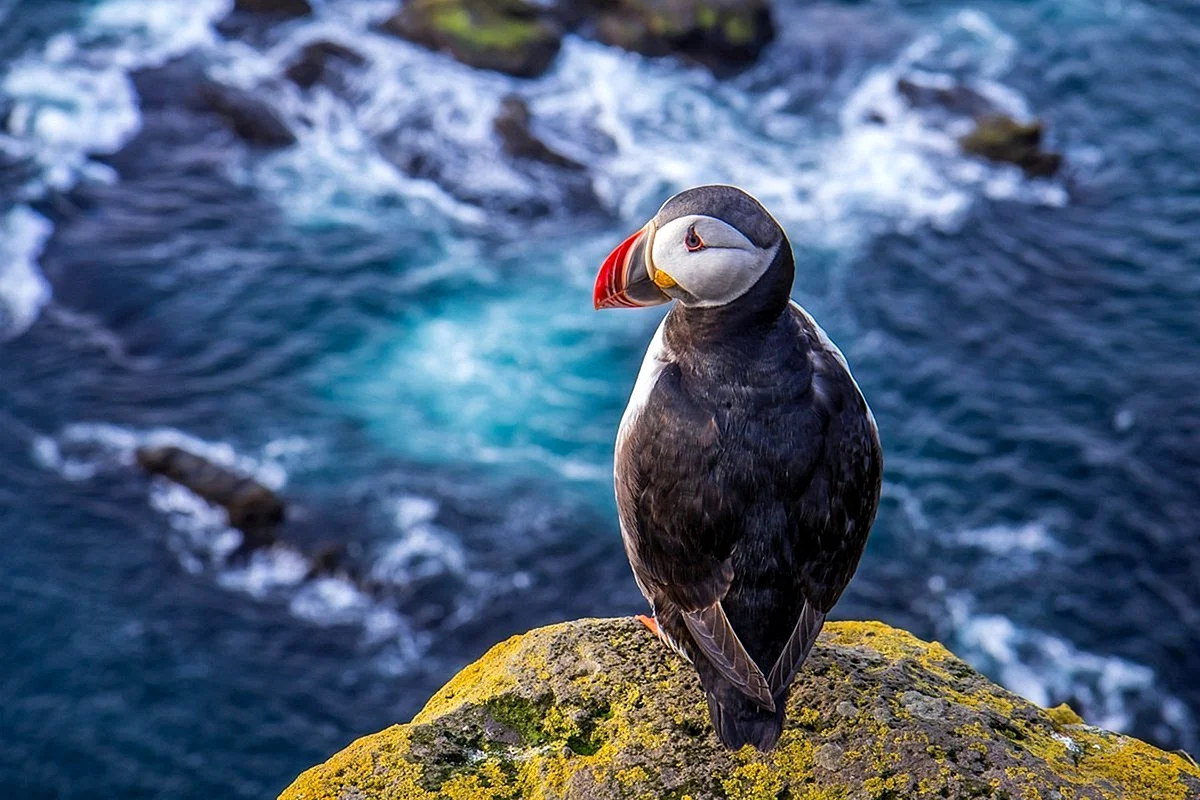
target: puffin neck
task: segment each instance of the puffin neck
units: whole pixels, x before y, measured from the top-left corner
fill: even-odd
[[[790,245],[785,238],[770,266],[748,291],[734,301],[720,306],[702,307],[689,307],[677,302],[668,317],[668,333],[674,333],[694,346],[717,346],[730,345],[750,339],[761,339],[771,330],[787,308],[794,277],[794,261]]]

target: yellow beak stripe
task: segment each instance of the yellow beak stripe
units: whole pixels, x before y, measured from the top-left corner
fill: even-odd
[[[655,269],[652,276],[653,283],[661,289],[667,289],[677,285],[675,280],[665,272],[661,270]]]

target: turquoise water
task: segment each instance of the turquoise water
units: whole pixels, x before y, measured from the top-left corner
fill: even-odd
[[[313,17],[244,43],[213,30],[226,2],[109,1],[0,3],[0,459],[0,772],[19,797],[264,797],[357,736],[408,718],[448,676],[500,638],[556,619],[642,610],[618,540],[610,482],[612,436],[658,312],[593,313],[590,282],[603,255],[675,190],[698,182],[733,181],[758,194],[790,231],[799,264],[795,294],[845,350],[879,420],[888,457],[884,504],[863,565],[836,615],[879,618],[942,641],[1010,688],[1043,703],[1072,702],[1089,720],[1176,747],[1198,748],[1200,644],[1200,368],[1200,250],[1196,245],[1200,16],[1185,4],[1122,2],[780,4],[781,36],[754,70],[729,81],[570,38],[549,75],[527,83],[472,70],[370,31],[392,2],[329,0]],[[302,542],[343,541],[387,593],[370,598],[343,581],[304,581],[305,565],[283,552],[231,564],[236,535],[192,495],[136,474],[131,450],[144,442],[179,442],[277,485],[294,505],[286,535]],[[1041,182],[960,156],[953,138],[961,121],[904,103],[897,78],[964,82],[1013,115],[1042,115],[1070,167],[1063,178]],[[278,154],[245,149],[209,117],[174,102],[195,78],[157,68],[181,54],[214,78],[249,89],[274,105],[300,141]],[[515,90],[528,99],[542,137],[588,167],[589,206],[564,208],[560,177],[522,170],[502,157],[489,127],[501,96]],[[371,60],[340,87],[304,93],[277,78],[296,48],[317,37],[344,41]],[[396,165],[424,163],[423,179]]]

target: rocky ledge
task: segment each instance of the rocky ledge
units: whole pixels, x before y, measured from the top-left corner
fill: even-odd
[[[1200,796],[1200,771],[1193,762],[1136,740],[1087,725],[1066,706],[1045,710],[995,685],[942,647],[879,623],[833,622],[822,635],[791,694],[788,726],[774,752],[724,751],[715,739],[693,671],[632,619],[575,621],[543,628],[502,642],[440,690],[412,721],[360,739],[325,763],[306,771],[282,794],[282,800],[406,800],[516,798],[603,800],[614,798],[772,800],[896,800],[912,798],[987,798],[991,800],[1192,800]]]

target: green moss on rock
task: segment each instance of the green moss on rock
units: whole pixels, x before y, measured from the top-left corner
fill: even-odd
[[[1200,796],[1200,769],[1188,761],[1131,738],[1088,726],[1065,705],[1047,712],[991,683],[942,647],[878,623],[834,623],[826,627],[789,700],[789,722],[776,750],[764,755],[748,747],[730,754],[716,742],[693,670],[631,619],[577,621],[539,629],[500,644],[441,689],[411,722],[359,740],[324,764],[305,772],[282,794],[282,800],[524,800],[646,798],[677,800],[896,800],[912,798],[980,798],[1022,800],[1191,800]]]
[[[534,77],[543,73],[551,64],[560,48],[563,30],[540,6],[526,0],[408,0],[397,14],[382,24],[382,29],[431,49],[447,52],[460,61],[471,66],[503,72],[520,77]]]
[[[769,0],[612,0],[596,4],[593,26],[596,38],[608,44],[648,55],[680,55],[718,70],[751,63],[775,34]]]
[[[960,139],[960,145],[965,152],[995,161],[1011,163],[1020,167],[1029,177],[1051,177],[1062,167],[1062,155],[1042,150],[1043,123],[1037,120],[1024,124],[1002,114],[978,117],[972,131]]]

